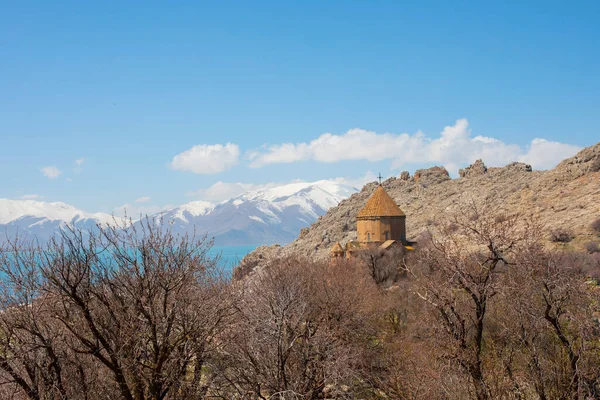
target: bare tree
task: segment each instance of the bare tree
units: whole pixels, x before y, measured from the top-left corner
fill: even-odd
[[[376,247],[368,248],[360,250],[356,254],[358,260],[363,263],[376,283],[386,286],[390,286],[396,282],[404,271],[404,264],[405,251],[403,246],[399,244],[386,249]]]
[[[595,274],[599,266],[592,255],[546,250],[539,242],[541,229],[532,219],[498,214],[491,210],[471,205],[467,211],[455,216],[437,232],[433,232],[431,242],[420,244],[416,259],[406,264],[414,285],[412,289],[428,306],[430,313],[422,314],[422,321],[413,324],[417,328],[421,325],[419,337],[432,337],[424,341],[427,348],[434,348],[449,364],[435,367],[437,372],[458,381],[448,391],[459,397],[473,396],[478,399],[499,398],[579,399],[597,397],[599,388],[598,324],[599,298],[595,284],[586,283],[586,276]],[[471,393],[464,391],[467,387],[455,373],[461,370],[468,376],[472,389]],[[424,364],[435,365],[435,361],[429,358]]]
[[[518,353],[511,368],[519,368],[519,359],[523,360],[527,378],[523,388],[530,384],[540,399],[562,398],[573,399],[597,397],[599,388],[600,364],[598,337],[598,322],[593,312],[598,312],[600,297],[594,287],[587,284],[584,273],[592,259],[586,254],[550,251],[538,245],[532,245],[518,252],[508,276],[504,301],[506,307],[504,325],[508,327]],[[503,347],[510,347],[509,342]]]
[[[207,239],[173,235],[165,225],[146,220],[125,226],[101,227],[91,232],[68,230],[45,245],[16,241],[2,248],[0,255],[0,397],[10,399],[220,399],[431,398],[579,399],[600,397],[600,293],[592,277],[600,276],[599,254],[548,251],[536,241],[541,230],[529,219],[507,216],[472,204],[420,240],[416,252],[365,252],[361,258],[324,263],[295,258],[280,258],[231,284],[220,276],[216,259],[208,255],[211,243]]]
[[[438,322],[435,332],[440,340],[436,344],[446,357],[467,373],[473,386],[474,396],[478,399],[487,399],[491,397],[491,393],[483,366],[484,333],[486,325],[489,302],[499,292],[499,271],[511,262],[509,258],[517,245],[525,240],[527,233],[516,231],[518,216],[497,215],[484,207],[472,203],[460,213],[456,215],[444,226],[452,227],[434,235],[429,247],[420,249],[418,259],[413,266],[407,268],[416,282],[415,293],[429,304]]]
[[[65,342],[65,332],[54,317],[57,303],[55,298],[46,296],[43,291],[45,282],[39,267],[40,257],[40,246],[34,241],[15,240],[4,245],[0,252],[0,326],[0,368],[1,373],[0,390],[3,398],[55,399],[86,398],[95,388],[84,371],[87,367],[84,360],[80,360],[68,347]]]
[[[240,397],[279,399],[311,399],[322,398],[325,393],[336,398],[352,397],[351,393],[344,394],[343,385],[351,385],[359,378],[363,360],[359,339],[369,327],[365,322],[366,314],[363,307],[377,288],[363,270],[358,271],[358,266],[338,263],[331,265],[315,263],[293,259],[284,259],[253,275],[246,285],[243,300],[240,304],[239,319],[231,334],[228,351],[230,357],[224,372]]]
[[[91,232],[72,229],[63,232],[44,246],[28,249],[15,247],[4,256],[5,285],[2,319],[4,334],[0,340],[5,349],[16,345],[19,349],[19,357],[12,356],[10,362],[0,363],[0,368],[20,386],[22,393],[31,398],[72,398],[63,384],[65,371],[69,371],[69,382],[79,375],[79,398],[89,395],[93,398],[104,397],[90,391],[90,382],[121,398],[130,399],[205,398],[212,382],[209,365],[219,344],[216,338],[230,320],[232,311],[227,282],[222,280],[217,269],[217,260],[209,256],[210,241],[174,235],[166,228],[149,220],[134,224],[101,227]],[[18,359],[20,364],[18,370],[13,366]],[[28,343],[15,341],[25,338]],[[46,358],[37,357],[42,352]]]

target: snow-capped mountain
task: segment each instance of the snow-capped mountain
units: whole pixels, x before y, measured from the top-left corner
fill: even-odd
[[[187,203],[176,208],[157,214],[156,217],[161,217],[168,220],[180,220],[187,224],[195,218],[205,216],[211,212],[216,206],[212,203],[204,201],[192,201],[194,202]]]
[[[47,239],[53,235],[57,229],[62,228],[69,224],[75,227],[88,230],[94,227],[98,223],[104,224],[114,222],[113,216],[103,213],[87,213],[67,204],[60,202],[45,202],[29,200],[18,200],[0,199],[0,241],[6,239],[6,236],[11,237],[28,235],[33,236],[42,241]]]
[[[268,244],[289,242],[297,236],[301,228],[308,226],[320,216],[325,214],[327,210],[359,190],[354,187],[324,180],[316,182],[300,182],[250,191],[214,206],[205,202],[192,202],[154,216],[170,223],[174,232],[188,232],[207,233],[209,237],[214,237],[216,245]]]
[[[302,228],[308,226],[329,209],[359,190],[353,187],[331,181],[324,180],[316,182],[300,182],[250,191],[219,204],[202,201],[194,201],[152,216],[154,220],[169,224],[174,232],[204,234],[215,238],[216,245],[235,245],[285,243],[294,239]],[[40,240],[46,240],[58,230],[69,224],[81,229],[91,229],[98,223],[104,224],[115,222],[112,215],[101,213],[87,213],[64,203],[51,203],[29,200],[14,200],[0,199],[0,241],[7,236],[24,235],[33,235]]]

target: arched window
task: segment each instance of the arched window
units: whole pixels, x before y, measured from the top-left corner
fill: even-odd
[[[367,241],[370,241],[371,240],[371,236],[369,232],[367,232]]]
[[[385,231],[385,239],[386,241],[389,240],[389,232],[387,231]]]

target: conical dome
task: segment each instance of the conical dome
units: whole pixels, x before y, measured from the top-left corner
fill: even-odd
[[[357,214],[357,218],[384,217],[403,217],[405,216],[404,212],[400,209],[396,203],[386,192],[380,184],[361,211]]]
[[[337,254],[344,253],[344,250],[339,242],[336,242],[334,246],[331,249],[331,253],[333,254]]]

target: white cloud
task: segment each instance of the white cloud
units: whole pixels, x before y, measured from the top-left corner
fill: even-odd
[[[41,196],[37,194],[29,194],[21,196],[21,199],[30,200],[38,199],[42,197]]]
[[[494,138],[482,136],[472,137],[467,119],[458,119],[454,125],[445,127],[438,137],[428,137],[420,131],[412,135],[405,133],[399,134],[385,133],[381,134],[361,129],[352,129],[341,135],[326,133],[307,143],[273,145],[247,154],[251,161],[250,166],[256,168],[269,164],[288,163],[305,160],[314,160],[322,162],[336,162],[346,160],[365,160],[373,162],[392,159],[392,168],[399,169],[406,163],[436,163],[444,165],[452,175],[456,175],[459,166],[471,163],[477,159],[483,159],[488,166],[501,166],[513,161],[527,162],[537,169],[553,168],[560,160],[576,153],[580,148],[576,146],[557,142],[550,142],[544,139],[534,139],[526,149],[514,144],[508,144]]]
[[[379,161],[395,157],[404,149],[415,146],[415,142],[420,142],[422,137],[418,134],[413,136],[406,134],[396,135],[388,133],[380,134],[360,129],[352,129],[342,135],[324,134],[308,143],[274,145],[267,148],[267,152],[256,152],[250,153],[251,167],[260,167],[264,165],[276,163],[288,163],[311,159],[323,162],[335,162],[343,160],[358,160]]]
[[[340,177],[333,179],[335,182],[348,185],[356,188],[360,189],[367,183],[375,181],[378,181],[378,176],[371,171],[367,171],[367,173],[363,176],[358,178]]]
[[[528,151],[520,157],[519,161],[530,163],[534,168],[541,169],[549,169],[555,167],[558,161],[570,157],[582,149],[577,146],[556,142],[546,140],[546,139],[537,138],[532,140],[531,144],[528,147]]]
[[[82,158],[76,159],[75,162],[77,166],[81,166],[85,160],[83,157]]]
[[[49,178],[50,179],[56,179],[62,172],[55,166],[48,166],[44,167],[40,170],[43,174],[45,176]]]
[[[146,196],[143,197],[138,198],[134,201],[137,203],[146,203],[150,201],[152,197]]]
[[[218,144],[214,145],[197,145],[175,156],[170,165],[174,170],[189,171],[198,174],[215,174],[230,169],[238,163],[240,152],[239,148],[236,144],[228,143],[225,145]]]

